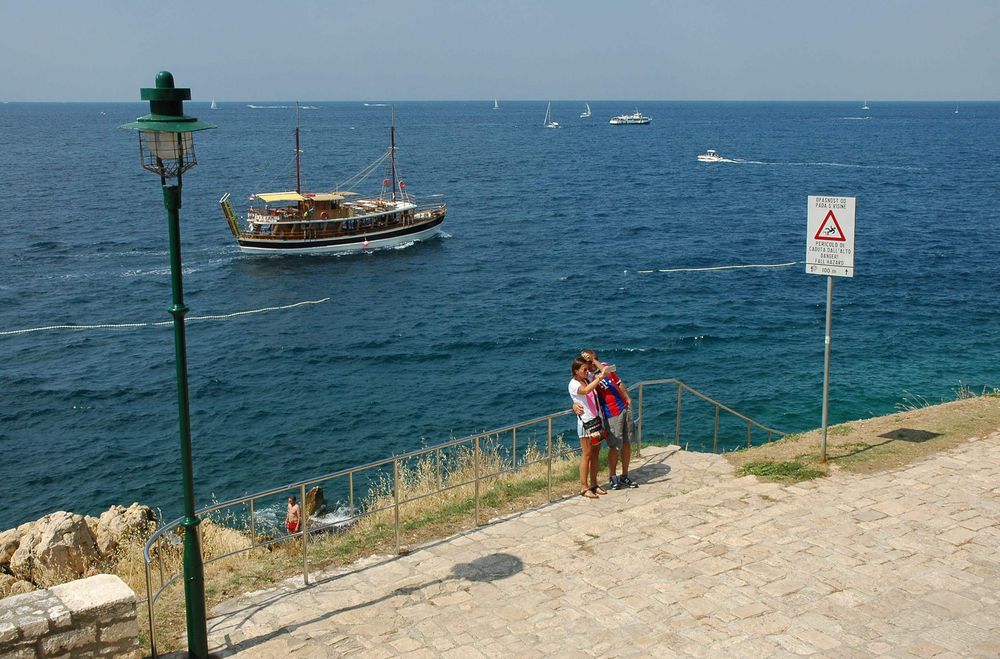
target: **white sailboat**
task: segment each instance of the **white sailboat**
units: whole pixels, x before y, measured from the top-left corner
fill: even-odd
[[[957,105],[954,111],[955,114],[957,114],[959,113],[959,109]]]
[[[494,99],[494,104],[493,109],[495,110],[499,110],[500,108],[499,103],[497,98]]]
[[[558,128],[561,126],[551,118],[551,102],[549,102],[547,108],[543,125],[546,128]]]
[[[585,103],[586,109],[585,111],[580,114],[580,118],[587,118],[591,116],[591,110],[589,104],[590,103]]]
[[[217,110],[218,108],[215,99],[212,99],[210,107],[211,110]]]
[[[867,100],[865,100],[863,105],[861,109],[864,110],[868,110],[870,109]]]

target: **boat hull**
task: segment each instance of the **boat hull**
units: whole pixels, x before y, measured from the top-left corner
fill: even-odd
[[[439,233],[446,215],[442,214],[428,221],[408,226],[363,234],[335,238],[292,240],[265,240],[241,237],[237,239],[241,252],[254,254],[279,253],[287,254],[292,253],[349,253],[375,249],[393,247],[414,241],[429,239]]]

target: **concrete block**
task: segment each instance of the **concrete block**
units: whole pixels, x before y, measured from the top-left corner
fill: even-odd
[[[68,652],[96,642],[96,626],[90,625],[57,633],[42,639],[40,643],[42,654],[47,657],[63,652]]]
[[[27,645],[23,644],[8,651],[5,647],[2,654],[0,654],[0,659],[35,659],[39,656],[33,644]]]
[[[138,626],[135,619],[116,622],[106,626],[101,627],[98,632],[98,640],[102,645],[107,644],[113,644],[125,639],[137,639],[138,635]]]
[[[75,616],[91,616],[95,618],[107,617],[124,606],[134,611],[135,603],[135,594],[118,576],[102,574],[52,587],[51,590]]]
[[[10,644],[12,644],[20,638],[20,628],[10,620],[0,620],[0,648],[3,648]]]

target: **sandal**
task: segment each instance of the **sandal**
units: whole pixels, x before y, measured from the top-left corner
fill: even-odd
[[[600,486],[595,485],[589,490],[592,492],[596,494],[597,495],[606,495],[608,492]]]
[[[599,496],[590,489],[585,489],[580,492],[580,495],[586,498],[597,499]]]

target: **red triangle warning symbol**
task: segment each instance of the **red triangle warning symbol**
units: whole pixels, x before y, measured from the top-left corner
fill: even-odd
[[[820,240],[842,242],[846,242],[846,237],[835,216],[833,210],[830,210],[821,224],[813,239]]]

